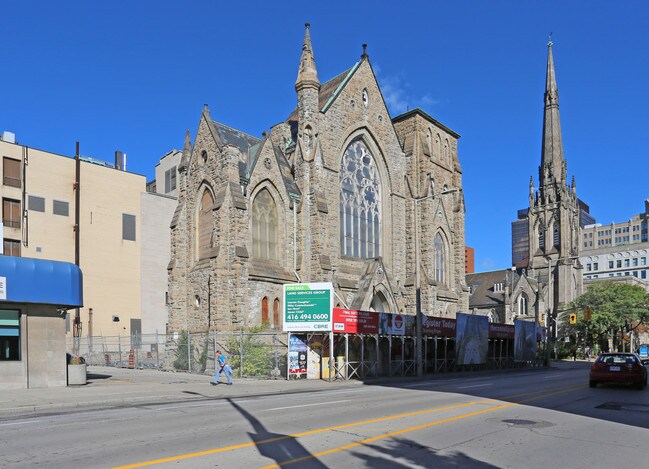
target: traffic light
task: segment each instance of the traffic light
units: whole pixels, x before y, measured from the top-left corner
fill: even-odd
[[[585,307],[583,310],[584,318],[587,322],[588,321],[591,319],[592,315],[592,309],[589,307]]]
[[[577,314],[575,313],[571,313],[569,316],[569,323],[574,325],[575,324],[577,323]]]

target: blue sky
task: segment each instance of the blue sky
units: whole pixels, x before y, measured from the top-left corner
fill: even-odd
[[[182,148],[185,130],[195,133],[203,103],[208,103],[214,119],[257,136],[288,116],[296,103],[294,87],[305,22],[309,21],[320,80],[324,82],[357,62],[364,42],[393,117],[417,106],[460,134],[459,152],[466,200],[466,243],[475,248],[476,272],[509,267],[511,260],[511,224],[518,208],[526,208],[530,175],[537,181],[540,160],[543,99],[548,36],[552,31],[564,146],[569,176],[576,175],[578,196],[588,204],[599,223],[622,222],[644,209],[649,168],[649,3],[645,1],[427,1],[398,3],[394,1],[265,2],[179,1],[26,1],[2,3],[0,98],[0,129],[14,132],[21,144],[72,156],[78,139],[83,155],[111,161],[117,148],[128,154],[128,170],[153,178],[156,161],[171,148]]]

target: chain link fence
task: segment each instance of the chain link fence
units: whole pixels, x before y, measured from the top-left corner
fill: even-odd
[[[183,331],[169,335],[155,334],[147,334],[127,336],[98,336],[67,339],[67,351],[72,354],[82,356],[88,365],[144,369],[155,369],[171,371],[182,371],[198,374],[215,374],[215,352],[220,351],[226,354],[235,377],[243,378],[248,377],[272,379],[286,378],[288,346],[286,340],[286,334],[261,332],[224,332],[212,331],[204,333],[189,333]]]

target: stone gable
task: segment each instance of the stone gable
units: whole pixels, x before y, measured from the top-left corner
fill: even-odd
[[[297,107],[286,122],[277,125],[260,141],[228,128],[229,137],[205,109],[201,116],[193,145],[186,152],[187,169],[179,173],[179,204],[172,228],[172,259],[169,270],[170,330],[230,330],[261,324],[263,304],[269,308],[262,315],[269,318],[270,327],[281,328],[281,321],[273,320],[275,307],[281,319],[282,284],[306,282],[334,282],[338,305],[414,314],[415,294],[413,286],[415,197],[426,195],[427,181],[435,180],[435,191],[443,187],[461,188],[461,173],[457,152],[457,135],[422,112],[392,120],[367,56],[331,83],[319,84],[312,56],[308,56],[308,79],[298,78],[296,85]],[[464,282],[464,205],[461,191],[419,203],[423,308],[426,313],[453,316],[457,311],[468,311],[468,291]],[[379,186],[380,252],[376,258],[341,254],[341,162],[348,147],[360,140],[371,156]],[[198,259],[197,216],[202,193],[207,188],[215,195],[211,218],[213,243],[207,258]],[[444,234],[444,281],[435,281],[435,255],[433,237],[436,232]],[[444,161],[424,135],[431,128],[449,143]],[[274,209],[253,215],[256,198],[268,190]],[[257,256],[254,242],[277,253],[276,257]],[[255,216],[276,220],[268,225],[253,221]],[[311,55],[310,37],[305,52]]]

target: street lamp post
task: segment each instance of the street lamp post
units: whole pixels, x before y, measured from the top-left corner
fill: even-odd
[[[415,279],[416,299],[415,344],[415,349],[416,371],[418,377],[422,377],[424,373],[423,351],[422,338],[423,315],[421,303],[420,252],[419,217],[419,202],[436,197],[436,196],[461,191],[461,188],[455,188],[451,189],[446,189],[438,193],[434,193],[423,197],[413,198],[414,208],[414,225],[415,247]]]

